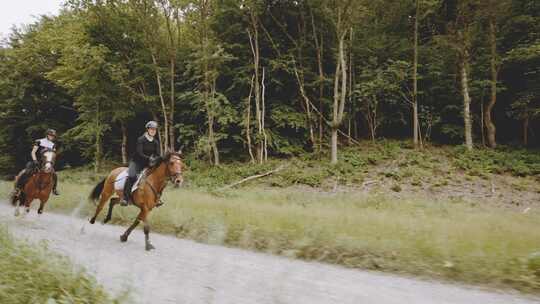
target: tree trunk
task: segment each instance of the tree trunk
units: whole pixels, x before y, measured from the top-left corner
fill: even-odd
[[[496,147],[496,128],[492,120],[492,114],[493,108],[496,102],[497,94],[497,80],[498,76],[497,65],[496,38],[496,34],[495,21],[491,17],[489,24],[489,33],[491,53],[491,62],[490,66],[491,70],[491,97],[485,109],[484,116],[485,125],[487,134],[487,138],[489,147],[494,148]]]
[[[338,160],[337,156],[338,154],[337,148],[338,140],[338,128],[332,127],[331,132],[331,163],[333,164],[337,164]]]
[[[246,111],[246,137],[248,148],[248,152],[250,156],[251,163],[255,163],[255,159],[252,150],[251,133],[250,129],[251,119],[251,101],[253,90],[254,80],[254,76],[253,76],[250,83],[250,92],[247,100]]]
[[[413,140],[414,146],[417,150],[421,145],[419,138],[419,127],[418,108],[417,97],[418,93],[417,84],[417,78],[418,56],[418,28],[419,6],[419,0],[416,0],[416,8],[414,28],[414,47],[413,70],[413,94],[412,98],[413,108]]]
[[[217,145],[214,133],[214,125],[213,127],[214,121],[214,117],[213,112],[212,110],[212,115],[209,115],[209,136],[214,158],[214,165],[218,166],[220,163],[219,151]],[[214,78],[212,85],[212,102],[215,102],[215,91],[216,85],[215,80]]]
[[[463,50],[463,56],[461,56],[461,61],[462,61],[460,65],[462,90],[463,98],[463,109],[465,132],[465,145],[468,150],[473,150],[472,133],[472,126],[470,112],[470,107],[471,99],[469,94],[468,79],[467,68],[468,70],[468,50]]]
[[[324,87],[324,72],[322,60],[323,52],[323,45],[322,32],[320,42],[318,37],[314,19],[313,12],[310,7],[310,13],[312,25],[313,34],[316,50],[318,69],[319,94],[319,118],[318,125],[319,131],[318,146],[318,150],[319,154],[322,150],[323,136],[323,109]]]
[[[168,116],[166,107],[163,95],[163,93],[160,74],[159,73],[159,66],[158,66],[156,58],[153,51],[151,55],[154,66],[155,75],[158,86],[158,91],[160,99],[162,112],[163,113],[164,129],[164,134],[162,138],[164,138],[165,142],[164,143],[164,147],[168,147],[169,133]]]
[[[481,116],[480,114],[481,121],[480,126],[481,134],[482,146],[484,147],[486,146],[485,139],[484,124],[485,126],[484,118],[485,114],[484,105],[484,94],[482,93],[480,100],[480,106]]]
[[[338,60],[336,64],[336,69],[334,77],[334,96],[333,113],[333,117],[331,129],[331,163],[335,165],[338,161],[338,157],[337,155],[338,151],[337,146],[338,140],[338,136],[337,131],[339,127],[338,120],[339,95],[339,85],[340,77],[341,61],[338,54]]]
[[[262,89],[261,98],[261,127],[263,135],[263,159],[265,163],[267,160],[268,155],[267,142],[268,144],[267,135],[265,129],[265,117],[266,113],[265,108],[265,69],[263,66],[262,70],[262,74],[261,85]]]
[[[99,172],[101,168],[101,162],[102,150],[101,143],[102,139],[101,128],[101,114],[100,103],[98,100],[97,104],[96,123],[96,142],[95,163],[95,173]]]
[[[525,116],[525,117],[523,120],[523,144],[526,148],[528,145],[528,137],[529,119],[530,121],[529,116]]]
[[[123,122],[119,125],[121,125],[122,137],[121,150],[122,162],[123,164],[127,164],[128,162],[127,143],[128,139],[128,134],[127,129],[124,123]]]
[[[258,31],[258,20],[253,8],[251,8],[250,15],[251,26],[253,33],[248,29],[248,34],[250,39],[250,43],[253,55],[254,81],[255,106],[255,110],[257,125],[257,159],[259,163],[264,163],[264,139],[262,118],[261,99],[261,91],[260,84],[261,86],[260,75],[260,61]]]
[[[174,122],[175,100],[175,58],[171,56],[170,62],[171,60],[171,69],[170,73],[171,81],[170,80],[171,91],[168,122],[169,128],[169,145],[171,150],[175,152],[175,141],[176,143],[174,128]]]
[[[160,150],[162,151],[162,155],[166,149],[166,145],[165,147],[164,142],[162,139],[163,138],[162,133],[158,127],[157,136],[160,143]],[[158,121],[158,117],[157,115],[153,110],[152,112],[152,116],[154,121]]]
[[[332,123],[331,154],[331,163],[335,165],[338,161],[338,151],[337,144],[338,140],[337,135],[337,131],[342,123],[347,92],[347,67],[345,59],[344,41],[345,39],[346,31],[340,33],[338,40],[339,45],[336,68],[336,73],[334,81],[334,94],[333,117]]]

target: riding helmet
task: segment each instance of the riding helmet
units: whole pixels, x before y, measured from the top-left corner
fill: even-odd
[[[148,123],[147,121],[146,127],[145,125],[146,129],[151,128],[157,129],[158,127],[158,123],[154,121],[149,121]]]

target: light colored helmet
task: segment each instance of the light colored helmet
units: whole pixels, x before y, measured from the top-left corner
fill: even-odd
[[[154,128],[157,129],[158,127],[158,123],[154,121],[149,121],[148,123],[147,121],[145,128],[146,126],[146,129],[150,128]]]

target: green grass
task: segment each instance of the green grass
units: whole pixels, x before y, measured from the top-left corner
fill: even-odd
[[[416,188],[439,187],[497,173],[516,176],[514,188],[535,188],[534,178],[522,179],[518,176],[538,176],[538,155],[533,151],[501,149],[466,152],[462,148],[428,147],[422,151],[415,151],[402,142],[386,141],[340,151],[341,163],[336,166],[328,165],[327,156],[308,155],[301,158],[271,161],[261,165],[247,165],[243,163],[231,163],[212,168],[199,161],[187,159],[186,188],[178,190],[167,189],[165,196],[166,205],[151,213],[152,230],[202,242],[243,248],[303,259],[320,261],[358,268],[418,275],[500,287],[509,287],[536,293],[540,293],[540,210],[534,206],[526,213],[517,208],[506,208],[504,204],[484,204],[478,201],[451,198],[440,202],[420,192],[399,200],[391,197],[411,186]],[[63,195],[52,199],[44,210],[78,214],[85,217],[96,209],[85,201],[89,191],[106,173],[96,174],[85,168],[60,172],[60,189]],[[329,193],[320,190],[331,189],[337,184],[357,186],[368,180],[390,180],[389,196],[361,193]],[[220,192],[215,189],[254,174],[266,172],[283,164],[287,167],[278,174],[245,183],[237,190]],[[116,207],[113,223],[125,225],[132,222],[137,209]],[[12,184],[0,183],[0,190],[7,194]]]
[[[5,304],[34,303],[86,303],[90,304],[111,303],[121,303],[120,299],[112,299],[95,280],[83,271],[75,269],[68,260],[49,251],[44,245],[38,246],[33,246],[13,239],[4,226],[0,226],[0,303]]]
[[[223,193],[219,196],[196,189],[167,189],[164,198],[166,205],[151,212],[152,230],[206,243],[238,247],[302,259],[333,263],[355,268],[369,269],[439,278],[499,287],[510,287],[534,293],[540,292],[540,232],[540,212],[536,208],[525,214],[515,210],[462,202],[458,200],[439,202],[419,198],[397,201],[384,196],[367,196],[356,193],[329,194],[290,188],[284,189],[252,187]],[[92,186],[88,184],[77,184],[62,180],[63,195],[52,199],[46,209],[70,213],[81,206],[80,215],[86,217],[96,209],[84,200]],[[112,223],[125,225],[133,221],[137,208],[116,207]]]

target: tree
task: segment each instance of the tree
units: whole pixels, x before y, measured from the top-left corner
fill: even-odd
[[[331,128],[331,163],[335,165],[338,161],[338,131],[343,122],[345,105],[347,98],[347,65],[346,61],[347,55],[351,47],[346,45],[346,37],[351,28],[361,17],[365,13],[366,8],[360,0],[334,0],[332,1],[327,1],[323,3],[323,9],[327,15],[331,17],[335,33],[335,44],[336,48],[333,96],[332,116],[330,128]]]

